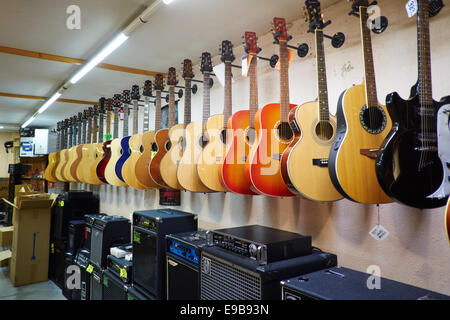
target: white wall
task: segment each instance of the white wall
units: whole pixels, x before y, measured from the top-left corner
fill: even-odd
[[[14,138],[19,136],[18,132],[11,132],[7,131],[9,132],[0,132],[0,178],[10,177],[9,176],[8,169],[8,165],[14,162],[14,155],[12,147],[7,154],[6,151],[4,147],[4,143],[8,141],[13,141]]]
[[[372,263],[381,267],[382,276],[444,293],[450,295],[450,279],[448,275],[450,258],[449,244],[445,234],[444,217],[444,208],[420,211],[395,203],[380,206],[381,223],[391,234],[382,242],[377,242],[368,233],[377,222],[377,206],[363,205],[344,200],[329,204],[322,204],[299,198],[287,199],[278,199],[261,196],[244,196],[232,194],[197,194],[182,192],[180,209],[198,214],[202,227],[209,228],[235,226],[250,224],[260,224],[311,235],[315,246],[338,255],[339,264],[363,271]],[[384,103],[386,95],[393,91],[398,91],[402,97],[407,98],[411,87],[417,79],[416,36],[416,25],[415,18],[408,19],[404,9],[404,1],[379,0],[383,15],[389,17],[389,27],[383,35],[372,35],[379,101]],[[348,39],[341,49],[333,49],[328,41],[326,45],[330,111],[335,112],[339,94],[353,84],[361,83],[363,75],[360,41],[359,20],[347,15],[350,6],[347,1],[340,2],[324,11],[325,19],[332,19],[333,23],[326,29],[326,33],[344,32]],[[311,53],[307,59],[295,58],[289,70],[291,103],[301,104],[317,97],[313,34],[306,34],[307,25],[302,18],[299,4],[299,19],[290,27],[289,32],[294,37],[290,44],[306,42],[310,45]],[[450,22],[450,3],[444,1],[447,6],[431,21],[433,88],[435,100],[450,93],[449,81],[450,59],[448,55],[450,48],[448,29]],[[159,192],[152,190],[144,191],[108,186],[96,187],[101,197],[101,210],[109,214],[117,214],[129,217],[134,210],[158,208]],[[270,69],[265,61],[259,61],[259,106],[279,101],[278,72]],[[248,107],[248,81],[239,75],[240,70],[234,69],[233,111],[244,109]],[[223,89],[217,81],[211,93],[212,114],[221,113],[223,105]],[[259,43],[263,50],[260,55],[268,57],[279,50],[272,43],[272,35],[259,36]],[[201,121],[201,86],[198,94],[193,97],[192,121]],[[243,53],[242,45],[235,43],[235,53],[238,64]],[[179,104],[179,119],[183,119],[183,103]],[[202,78],[197,66],[196,71],[197,79]],[[215,57],[214,62],[219,64],[219,58]]]

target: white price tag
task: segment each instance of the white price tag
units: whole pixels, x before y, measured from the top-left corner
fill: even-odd
[[[247,57],[249,56],[243,56],[242,59],[242,76],[247,77],[248,72],[248,68]]]
[[[413,17],[418,11],[418,5],[417,0],[409,0],[406,5],[405,4],[407,14],[409,18]]]
[[[369,233],[372,237],[378,241],[383,241],[389,235],[389,231],[379,224],[377,224]]]

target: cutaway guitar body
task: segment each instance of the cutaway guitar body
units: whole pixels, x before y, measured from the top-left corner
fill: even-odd
[[[157,188],[158,186],[153,180],[150,175],[149,171],[149,167],[152,156],[152,147],[155,141],[155,132],[152,130],[145,132],[142,136],[142,145],[143,151],[139,158],[136,162],[135,168],[137,181],[143,186],[148,189],[153,188]]]
[[[76,171],[76,174],[80,182],[84,183],[88,183],[88,177],[87,166],[89,159],[88,160],[89,155],[89,151],[88,144],[84,144],[82,145],[81,146],[81,159]]]
[[[283,153],[293,140],[293,135],[288,139],[282,138],[279,133],[279,130],[284,130],[281,128],[280,113],[280,103],[269,104],[258,110],[255,117],[255,132],[256,136],[255,143],[250,150],[246,165],[246,169],[252,183],[252,190],[257,193],[272,196],[285,197],[294,196],[284,182],[281,171],[281,160]],[[290,109],[297,107],[290,103]]]
[[[251,143],[251,137],[249,137],[250,129],[250,110],[242,110],[233,114],[232,117],[228,120],[227,127],[232,136],[229,142],[227,141],[226,153],[222,167],[219,173],[226,189],[231,192],[249,195],[257,195],[250,187],[251,185],[250,177],[245,173],[245,163],[248,157]]]
[[[344,91],[339,98],[337,113],[337,133],[329,155],[329,174],[336,189],[345,197],[356,202],[371,204],[391,203],[392,199],[385,193],[378,182],[375,170],[375,159],[381,145],[392,126],[392,122],[387,113],[386,106],[379,106],[372,113],[366,106],[366,90],[364,85],[358,85]],[[370,130],[369,120],[371,116],[378,119],[373,123],[377,126]]]
[[[141,154],[140,150],[142,138],[142,134],[136,134],[130,137],[129,144],[130,150],[131,152],[129,157],[125,163],[122,169],[122,175],[126,183],[130,186],[136,189],[142,190],[147,188],[141,184],[137,179],[135,168],[136,168],[136,164]]]
[[[294,121],[298,126],[298,130],[294,130],[295,134],[294,140],[291,144],[284,152],[282,162],[282,173],[287,186],[289,186],[291,191],[311,200],[327,202],[339,200],[343,197],[334,187],[331,181],[328,171],[328,157],[333,140],[335,136],[336,128],[335,117],[330,117],[329,121],[325,122],[319,121],[318,114],[319,106],[318,102],[308,102],[292,110],[290,114],[290,124]]]
[[[204,186],[199,177],[197,169],[197,161],[199,158],[203,149],[203,139],[202,122],[191,122],[186,126],[185,133],[186,147],[177,169],[177,177],[180,184],[184,189],[194,192],[211,192],[211,190]]]
[[[88,169],[88,174],[89,176],[88,183],[95,185],[99,185],[103,184],[103,180],[102,182],[97,175],[97,167],[100,162],[103,158],[103,144],[101,143],[91,144],[90,153],[91,153],[90,158]]]
[[[52,182],[57,182],[58,180],[56,176],[55,175],[56,165],[59,161],[58,157],[59,155],[58,151],[53,153],[50,153],[48,156],[48,164],[44,172],[44,177],[47,181]]]
[[[169,129],[161,129],[156,132],[155,137],[156,150],[157,150],[155,154],[152,158],[150,162],[149,169],[149,173],[152,179],[159,187],[164,188],[168,188],[168,185],[164,181],[161,176],[160,169],[160,163],[162,159],[167,152],[168,149],[170,149],[170,142],[168,133]]]
[[[206,127],[206,131],[209,138],[209,143],[206,145],[198,159],[197,167],[198,175],[204,186],[211,190],[225,192],[226,190],[222,184],[219,176],[222,162],[225,154],[224,134],[223,129],[224,115],[214,115],[207,120]]]
[[[78,182],[82,182],[81,179],[82,178],[78,176],[77,171],[77,170],[82,158],[82,145],[78,145],[75,147],[75,151],[76,155],[74,160],[71,166],[70,167],[70,172],[72,177],[74,177],[75,181]]]
[[[68,180],[65,175],[65,168],[67,163],[68,155],[68,151],[69,150],[65,149],[60,152],[60,161],[56,169],[55,174],[58,179],[58,181],[63,182],[68,182]]]
[[[178,181],[177,174],[178,164],[180,163],[183,153],[183,144],[185,139],[184,134],[184,124],[178,124],[170,128],[168,133],[171,147],[167,153],[165,154],[160,163],[160,169],[161,177],[167,186],[172,189],[180,190],[184,190]]]
[[[76,175],[72,175],[72,173],[71,169],[77,157],[76,146],[72,146],[74,147],[69,148],[67,154],[68,160],[67,158],[66,164],[64,168],[64,175],[67,179],[68,182],[75,182],[78,180],[77,179]]]
[[[117,160],[116,164],[115,165],[115,172],[117,177],[123,182],[125,182],[123,178],[122,171],[123,166],[127,159],[128,159],[130,155],[129,141],[131,137],[132,136],[127,136],[123,138],[122,138],[120,142],[120,156]]]
[[[118,138],[111,140],[110,148],[111,152],[111,156],[110,160],[109,160],[105,170],[105,177],[108,183],[112,185],[119,186],[126,186],[126,183],[119,178],[116,172],[116,165],[118,161],[121,156],[121,140],[123,139]]]
[[[103,157],[98,164],[96,170],[97,177],[104,183],[109,183],[106,179],[105,174],[106,167],[108,163],[111,158],[111,154],[110,145],[112,140],[108,140],[102,144],[103,153]]]

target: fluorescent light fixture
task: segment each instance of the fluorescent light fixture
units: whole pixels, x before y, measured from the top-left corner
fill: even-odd
[[[175,0],[163,0],[164,4],[168,5],[174,1]]]
[[[43,112],[52,104],[61,96],[61,93],[57,92],[51,97],[51,98],[44,103],[38,111],[39,115],[40,114]]]
[[[21,127],[24,128],[28,126],[35,118],[35,116],[30,117]]]
[[[0,126],[0,129],[3,129],[4,127],[5,126]]]
[[[97,54],[78,71],[70,80],[71,83],[74,84],[77,82],[85,75],[96,66],[104,59],[116,49],[124,42],[128,39],[128,36],[123,33],[118,34],[112,41]]]

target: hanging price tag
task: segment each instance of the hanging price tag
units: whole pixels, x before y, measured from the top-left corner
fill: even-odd
[[[126,269],[122,268],[120,270],[120,277],[125,278],[127,278],[127,273]]]
[[[253,58],[253,55],[246,55],[242,57],[242,76],[247,77],[248,75],[249,67],[251,62]]]
[[[372,237],[378,241],[383,241],[389,235],[389,231],[379,224],[377,224],[369,233]]]
[[[417,0],[409,0],[405,6],[407,14],[410,19],[412,17],[417,13],[418,9],[418,5]]]
[[[93,266],[89,264],[87,268],[86,267],[86,272],[91,273],[93,272],[94,267]]]

